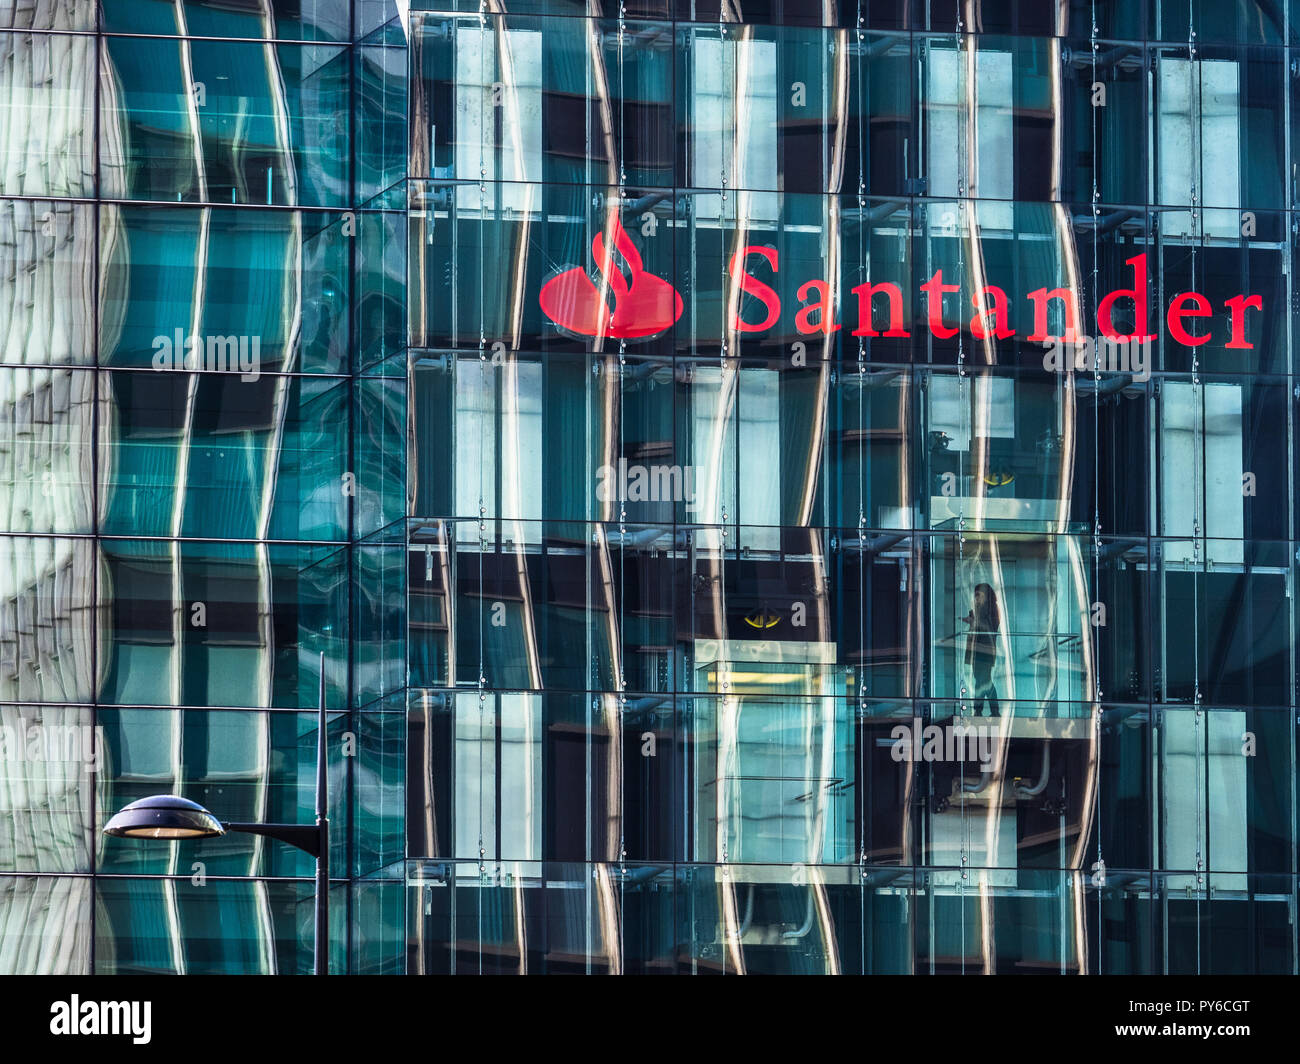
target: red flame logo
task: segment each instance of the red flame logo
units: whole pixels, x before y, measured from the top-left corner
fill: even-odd
[[[607,292],[614,298],[611,310],[598,287],[583,269],[575,267],[559,274],[542,286],[538,301],[544,313],[563,330],[572,334],[628,339],[652,337],[665,332],[679,319],[683,309],[682,298],[670,283],[644,270],[641,257],[616,215],[613,219],[615,248],[628,268],[627,277],[615,264],[614,249],[607,249],[603,232],[593,239],[592,251],[598,270],[607,282]]]

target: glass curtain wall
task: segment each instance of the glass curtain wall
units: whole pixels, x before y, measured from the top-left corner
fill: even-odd
[[[105,816],[142,794],[180,792],[230,820],[310,818],[320,654],[325,653],[334,840],[333,970],[394,973],[1297,973],[1296,564],[1293,151],[1300,10],[1288,3],[695,0],[264,0],[101,0],[100,4],[0,0],[0,860],[0,972],[298,972],[310,970],[313,884],[307,858],[265,839],[148,846],[100,836]]]
[[[298,973],[311,970],[314,863],[281,843],[242,835],[182,845],[104,839],[98,828],[122,805],[148,794],[177,793],[202,803],[224,820],[310,821],[313,812],[318,682],[324,655],[334,833],[333,970],[347,965],[355,763],[375,763],[373,734],[355,723],[353,552],[362,500],[380,490],[360,476],[352,426],[366,417],[358,403],[352,162],[352,14],[347,3],[118,0],[0,4],[0,591],[0,972]]]
[[[405,970],[416,972],[913,973],[1292,972],[1296,970],[1295,664],[1291,161],[1295,13],[1285,5],[1110,4],[535,3],[415,3],[401,27],[409,46],[407,616]]]

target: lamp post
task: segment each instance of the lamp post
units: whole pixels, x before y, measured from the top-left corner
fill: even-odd
[[[105,835],[116,837],[175,840],[220,837],[231,831],[273,838],[306,852],[316,859],[314,975],[328,975],[328,918],[329,838],[324,654],[321,653],[318,698],[318,731],[314,826],[295,824],[223,822],[199,804],[174,795],[150,796],[129,804],[109,819],[103,829]]]

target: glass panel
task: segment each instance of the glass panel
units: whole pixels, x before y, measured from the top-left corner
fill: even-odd
[[[405,552],[400,542],[401,530],[397,528],[356,546],[352,558],[353,599],[354,619],[352,628],[353,698],[357,706],[364,707],[385,696],[402,688],[406,682],[405,649],[407,636],[405,603],[407,576],[403,568]]]
[[[407,53],[404,47],[357,46],[354,51],[353,77],[354,95],[353,127],[356,133],[353,151],[355,166],[355,201],[363,203],[389,188],[406,175],[407,119]]]
[[[102,530],[106,533],[289,539],[344,539],[348,511],[344,479],[347,382],[329,378],[260,376],[254,366],[251,373],[117,372],[101,374],[101,391],[112,407],[101,459]]]
[[[328,206],[342,204],[347,197],[349,60],[341,49],[317,45],[262,45],[250,42],[106,37],[102,61],[107,85],[101,101],[100,152],[105,194],[117,198],[203,202]]]
[[[103,671],[101,700],[112,704],[153,706],[184,705],[224,707],[309,707],[317,703],[318,653],[327,653],[327,702],[340,707],[346,698],[343,650],[348,631],[345,594],[346,552],[335,548],[142,540],[104,540],[101,588],[107,624],[100,631],[99,653]]]
[[[1163,974],[1277,974],[1294,972],[1296,960],[1295,940],[1289,915],[1294,906],[1295,886],[1294,877],[1201,875],[1191,884],[1184,875],[1157,875],[1153,900],[1160,918],[1156,924],[1157,971]]]
[[[1096,667],[1091,628],[1105,617],[1092,605],[1086,548],[1077,537],[1035,537],[1005,535],[947,537],[931,539],[931,591],[933,691],[938,696],[972,701],[974,713],[997,715],[999,699],[1061,703],[1068,715],[1084,715],[1096,689]]]
[[[96,38],[84,35],[0,32],[0,51],[5,92],[0,104],[0,142],[5,148],[0,164],[0,194],[29,196],[94,196],[95,188],[94,112],[96,96]],[[93,28],[93,5],[69,3],[24,5],[15,13],[12,3],[0,4],[0,28],[47,21],[60,30]]]
[[[57,532],[84,533],[92,530],[94,497],[91,478],[95,388],[94,373],[82,370],[33,367],[27,370],[0,368],[0,500],[0,532]]]
[[[674,148],[672,104],[674,57],[672,29],[665,23],[596,21],[576,18],[521,18],[518,10],[510,19],[454,18],[440,14],[414,15],[412,32],[411,173],[420,177],[518,182],[600,182],[666,186],[674,183]],[[524,189],[500,186],[494,196],[509,208],[522,209]],[[478,190],[470,185],[457,192],[457,203],[467,207],[478,200]]]
[[[0,536],[0,701],[24,703],[45,702],[91,702],[95,688],[94,649],[97,591],[96,555],[92,541],[83,539]]]
[[[499,719],[493,700],[486,700],[480,718],[474,693],[455,695],[424,691],[413,696],[409,711],[406,774],[408,791],[407,852],[437,859],[497,849],[496,812],[502,817],[500,851],[540,849],[547,857],[562,860],[670,860],[677,844],[673,835],[678,750],[672,697],[600,698],[550,693],[502,704]]]
[[[66,876],[22,876],[2,875],[0,879],[0,970],[13,975],[90,975],[92,941],[91,900],[91,879]]]
[[[0,363],[26,365],[88,365],[95,361],[95,279],[94,208],[90,205],[61,202],[0,200],[0,344]]]
[[[314,824],[317,735],[317,714],[143,709],[100,709],[97,719],[104,750],[96,782],[97,816],[101,824],[127,804],[151,795],[176,794],[203,805],[225,823]],[[210,876],[313,876],[315,862],[306,854],[282,842],[240,832],[229,832],[223,837],[166,844],[151,840],[99,837],[97,844],[98,871],[111,874]],[[329,817],[331,821],[331,875],[343,875],[347,865],[349,824],[347,787],[346,718],[337,717],[329,723]]]
[[[385,528],[402,517],[406,500],[406,476],[404,453],[407,430],[405,359],[399,356],[370,367],[357,381],[355,389],[354,420],[356,436],[355,473],[342,477],[341,493],[345,500],[353,500],[354,535],[364,536]]]
[[[400,696],[384,700],[380,709],[360,713],[355,716],[356,746],[352,783],[355,796],[353,833],[354,875],[401,875],[392,865],[405,857],[406,819],[408,807],[404,783],[407,754],[407,730],[404,700]],[[418,803],[411,802],[409,807],[412,817],[421,811]]]
[[[92,790],[105,751],[102,727],[96,727],[90,708],[76,707],[0,705],[0,869],[58,874],[90,870]]]
[[[673,966],[671,929],[676,893],[671,869],[654,866],[623,866],[522,862],[481,864],[409,862],[407,878],[407,935],[420,946],[411,954],[410,974],[650,974],[671,972]]]
[[[860,880],[856,869],[831,866],[749,866],[719,867],[692,865],[679,868],[676,925],[676,973],[688,974],[908,974],[912,969],[910,933],[915,905],[910,874],[878,874]]]
[[[391,210],[383,213],[368,211],[356,213],[355,262],[356,294],[354,302],[356,345],[355,364],[364,367],[406,348],[406,291],[405,216]]]
[[[1076,872],[1020,872],[1010,883],[998,872],[956,870],[932,873],[931,888],[917,898],[916,972],[934,974],[1082,974],[1088,970],[1088,946],[1081,935],[1086,876]]]
[[[242,378],[279,371],[345,372],[349,361],[345,325],[350,315],[350,286],[347,279],[349,246],[356,225],[346,215],[213,209],[108,207],[101,209],[101,285],[105,299],[100,321],[101,363],[159,370],[200,369],[209,372],[238,372]]]
[[[721,698],[692,698],[687,708],[691,721],[689,853],[694,860],[803,866],[853,861],[856,857],[854,804],[851,785],[855,760],[854,735],[845,701],[835,696],[833,678],[817,678],[817,666],[721,660],[698,666],[718,675],[715,687],[746,691]],[[799,698],[796,690],[824,687],[821,698]],[[764,689],[787,687],[787,697],[762,697]]]
[[[351,973],[384,975],[405,974],[407,962],[405,897],[407,889],[401,880],[391,881],[360,881],[353,886],[351,897]]]

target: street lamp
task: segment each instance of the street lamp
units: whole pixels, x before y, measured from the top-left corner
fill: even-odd
[[[129,804],[109,819],[103,829],[104,834],[115,837],[173,840],[219,837],[231,831],[274,838],[306,852],[316,859],[314,975],[328,975],[328,909],[329,841],[324,653],[321,657],[318,702],[317,772],[315,802],[315,825],[223,822],[198,803],[173,795],[150,796]]]

